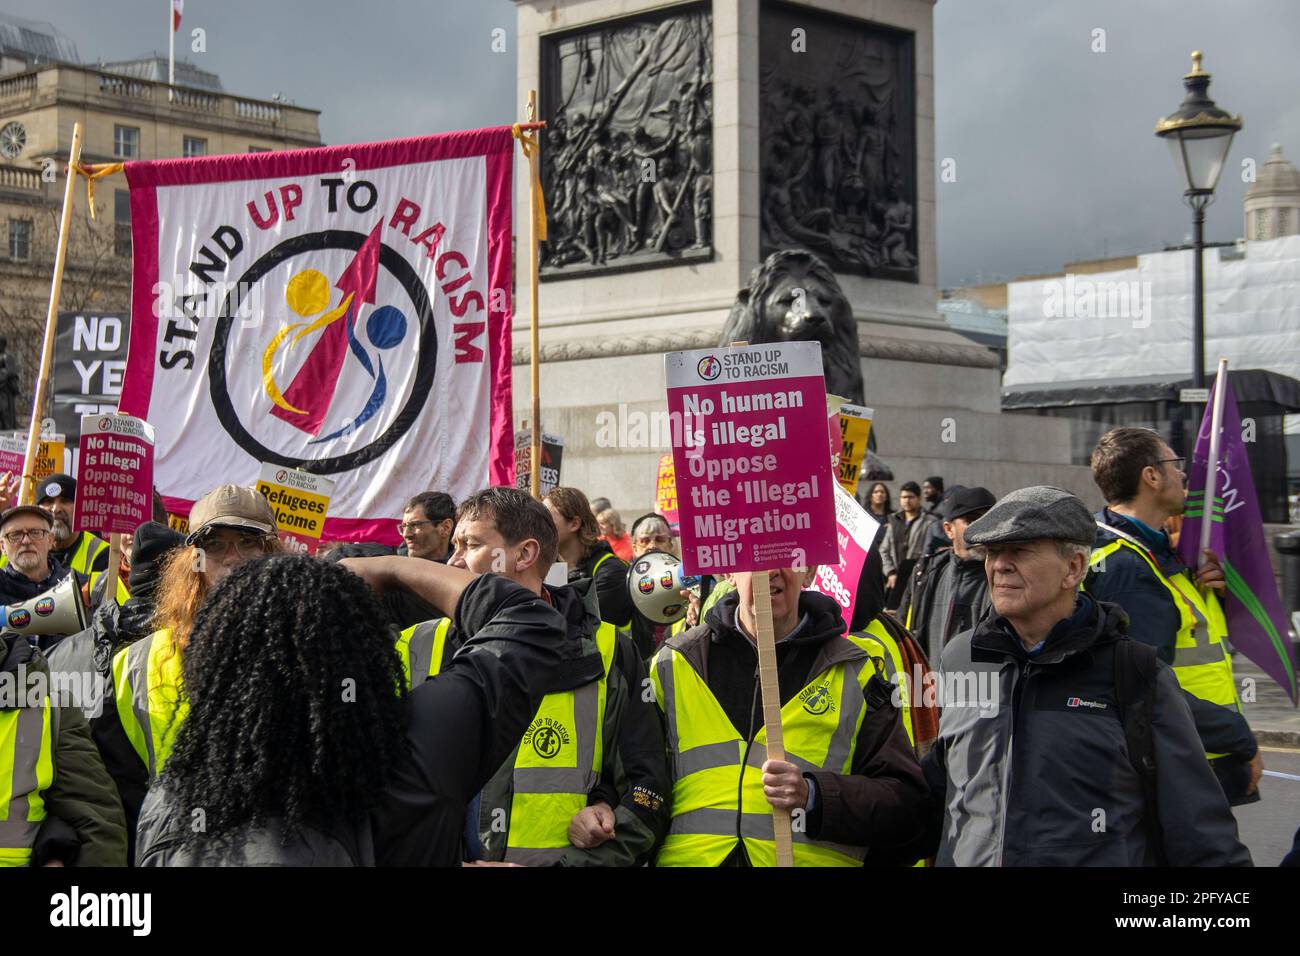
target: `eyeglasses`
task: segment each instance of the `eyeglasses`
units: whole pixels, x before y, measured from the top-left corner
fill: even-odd
[[[4,534],[4,538],[10,545],[17,545],[25,536],[34,542],[39,542],[44,540],[50,533],[49,529],[37,528],[35,529],[15,530]]]
[[[417,520],[409,522],[399,522],[396,527],[399,534],[404,534],[410,531],[414,531],[424,525],[430,525],[434,522],[427,520]]]
[[[1185,461],[1186,461],[1185,457],[1176,457],[1174,458],[1158,460],[1157,464],[1162,465],[1166,463],[1176,463],[1177,470],[1184,471]]]
[[[639,535],[635,541],[639,544],[652,544],[650,543],[661,544],[672,542],[672,536],[662,534],[653,536],[643,535]]]
[[[224,538],[213,535],[203,536],[194,543],[200,550],[216,558],[223,558],[233,549],[242,557],[250,557],[264,552],[269,536],[255,533],[245,533],[233,538]]]

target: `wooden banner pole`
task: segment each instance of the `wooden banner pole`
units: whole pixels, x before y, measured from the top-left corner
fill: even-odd
[[[767,745],[767,759],[785,761],[779,685],[770,592],[769,572],[747,572],[752,586],[761,699]],[[777,867],[794,867],[791,812],[773,806],[772,811]]]
[[[535,209],[537,200],[535,192],[538,188],[538,166],[541,135],[537,135],[537,145],[528,152],[530,189],[529,226],[530,337],[531,351],[530,366],[531,400],[530,492],[534,498],[540,498],[541,427],[539,376],[539,306],[538,302],[539,240]],[[537,90],[529,90],[526,116],[529,124],[537,120]]]
[[[19,500],[19,504],[32,504],[35,500],[34,466],[40,441],[41,427],[44,418],[55,339],[57,314],[65,263],[74,196],[73,192],[82,146],[82,128],[80,123],[74,123],[51,289],[40,366],[36,384]]]
[[[1209,442],[1207,468],[1204,486],[1204,493],[1197,564],[1199,566],[1203,553],[1210,545],[1215,499],[1217,491],[1217,468],[1221,453],[1221,444],[1220,435],[1227,386],[1227,358],[1220,360],[1216,378],[1214,402],[1211,411],[1211,430]]]

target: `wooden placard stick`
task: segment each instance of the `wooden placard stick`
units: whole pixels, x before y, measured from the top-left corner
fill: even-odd
[[[119,577],[119,569],[123,535],[119,533],[109,534],[109,553],[106,585],[103,600],[107,603],[116,601],[117,588]]]
[[[768,572],[743,572],[748,575],[752,591],[755,619],[755,640],[759,666],[760,695],[767,745],[767,759],[785,761],[778,672],[770,595],[770,577]],[[791,819],[789,811],[772,807],[776,863],[778,867],[794,867]],[[747,340],[737,340],[730,343],[733,348],[748,345]]]
[[[761,700],[767,744],[767,759],[785,761],[778,674],[770,591],[769,572],[748,572],[753,595],[753,599]],[[794,863],[790,811],[772,807],[776,862],[778,867],[792,867]]]

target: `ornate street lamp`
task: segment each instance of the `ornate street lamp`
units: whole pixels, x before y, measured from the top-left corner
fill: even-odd
[[[1192,70],[1184,76],[1185,99],[1176,111],[1158,122],[1154,133],[1169,144],[1172,154],[1186,185],[1184,197],[1193,210],[1194,236],[1194,317],[1193,340],[1193,387],[1205,388],[1203,273],[1203,241],[1204,209],[1211,202],[1235,132],[1242,127],[1242,120],[1219,108],[1208,96],[1211,75],[1201,69],[1202,51],[1193,51]],[[1196,425],[1194,421],[1190,434],[1194,436]]]

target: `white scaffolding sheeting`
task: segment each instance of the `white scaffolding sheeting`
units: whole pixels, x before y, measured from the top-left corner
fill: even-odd
[[[1062,276],[1010,283],[1008,289],[1008,364],[1003,386],[1026,386],[1160,376],[1191,377],[1191,351],[1193,251],[1182,250],[1140,255],[1136,269]],[[1208,378],[1222,356],[1236,369],[1263,369],[1300,379],[1300,236],[1205,249],[1205,361]]]

